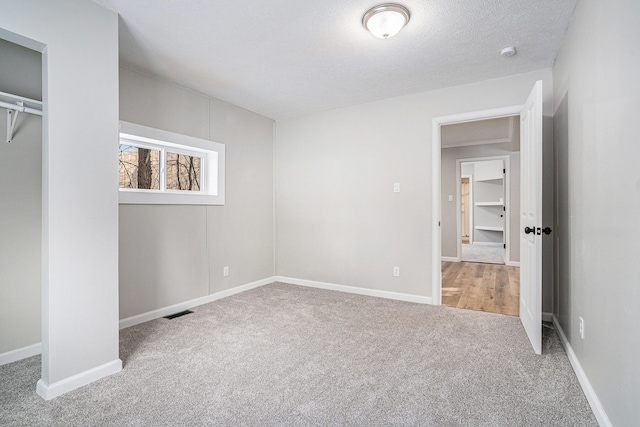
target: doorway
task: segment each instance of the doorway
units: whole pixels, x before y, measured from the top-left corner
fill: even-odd
[[[460,228],[460,235],[456,250],[456,257],[465,262],[472,262],[496,264],[506,264],[506,257],[509,226],[510,206],[506,201],[510,193],[507,178],[507,173],[510,157],[509,155],[476,159],[456,159],[456,166],[460,171],[460,214],[458,224]],[[465,149],[459,149],[457,156],[461,156],[466,152],[483,152],[494,153],[502,151],[518,150],[517,141],[507,143],[478,146],[472,151]]]
[[[444,209],[441,172],[442,168],[441,133],[444,126],[449,124],[462,123],[515,116],[519,117],[520,122],[522,181],[518,186],[521,192],[521,205],[517,211],[522,222],[519,232],[520,251],[522,258],[522,268],[520,275],[519,317],[535,353],[542,354],[542,230],[546,235],[551,229],[542,229],[542,168],[543,122],[543,81],[536,82],[525,101],[520,105],[432,118],[432,242],[432,266],[439,266],[445,259],[442,252],[443,242],[442,238]],[[441,305],[443,296],[442,284],[442,268],[432,268],[432,304]]]
[[[453,307],[513,315],[518,315],[519,297],[518,238],[511,242],[511,235],[518,236],[518,216],[511,218],[511,200],[516,199],[515,208],[519,210],[519,115],[499,118],[458,123],[442,126],[441,151],[442,235],[441,239],[442,263],[442,304]],[[515,181],[515,186],[511,189],[511,181]]]

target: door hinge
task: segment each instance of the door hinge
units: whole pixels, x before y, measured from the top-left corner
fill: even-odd
[[[503,248],[506,249],[506,244],[503,244]]]
[[[506,168],[503,168],[503,174],[506,174]]]

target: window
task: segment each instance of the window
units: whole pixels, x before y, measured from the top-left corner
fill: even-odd
[[[167,152],[166,157],[166,188],[169,190],[196,191],[200,191],[201,174],[200,174],[202,159],[196,155],[192,155]]]
[[[159,177],[160,169],[160,151],[131,145],[121,140],[119,150],[119,188],[160,190],[160,181]]]
[[[203,204],[224,205],[224,160],[225,148],[223,144],[168,132],[120,121],[119,160],[119,172],[120,204]]]
[[[178,153],[170,151],[160,146],[141,146],[121,136],[119,151],[119,188],[124,189],[151,190],[162,191],[186,191],[203,192],[203,187],[201,166],[206,164],[201,153]]]

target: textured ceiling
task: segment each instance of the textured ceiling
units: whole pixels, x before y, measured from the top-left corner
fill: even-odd
[[[552,66],[577,0],[400,0],[411,12],[411,21],[396,37],[386,40],[376,39],[361,26],[361,17],[369,8],[379,3],[373,0],[269,0],[202,0],[180,1],[152,0],[93,0],[120,13],[120,58],[122,65],[177,83],[274,119],[283,119],[343,106],[545,68]],[[505,60],[498,53],[507,45],[515,45],[519,54]]]

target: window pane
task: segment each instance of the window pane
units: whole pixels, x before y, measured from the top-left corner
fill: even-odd
[[[166,154],[166,186],[167,190],[175,190],[200,191],[200,176],[201,158],[197,157],[168,152]]]
[[[147,189],[159,190],[159,157],[160,152],[156,150],[141,148],[133,146],[120,144],[119,149],[119,187],[124,188]]]

